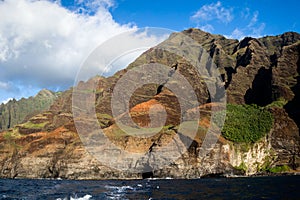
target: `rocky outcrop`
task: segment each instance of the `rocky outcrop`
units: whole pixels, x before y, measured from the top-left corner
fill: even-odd
[[[271,137],[269,139],[273,150],[276,155],[273,157],[274,165],[287,165],[294,169],[299,171],[300,167],[300,148],[299,144],[300,142],[299,133],[299,129],[296,123],[290,118],[288,114],[285,110],[281,108],[276,107],[271,109],[272,114],[273,113],[275,120]]]
[[[145,52],[125,69],[108,78],[97,76],[85,82],[80,82],[77,87],[77,92],[84,94],[94,93],[90,101],[94,103],[97,120],[105,135],[100,136],[107,139],[120,149],[130,152],[144,154],[143,160],[132,160],[129,166],[138,168],[145,167],[150,173],[146,176],[184,178],[194,178],[212,175],[250,175],[285,170],[292,172],[300,172],[299,105],[299,60],[300,34],[291,32],[276,36],[270,36],[257,39],[248,37],[240,41],[229,39],[219,35],[214,35],[195,29],[189,29],[182,32],[189,36],[202,45],[217,66],[223,81],[218,87],[225,86],[227,95],[227,102],[233,104],[256,104],[271,112],[274,119],[272,128],[264,137],[253,143],[236,143],[225,139],[222,135],[218,136],[217,143],[207,153],[199,155],[202,150],[208,130],[213,126],[211,110],[222,110],[222,105],[212,101],[211,95],[207,87],[207,77],[200,76],[189,61],[185,58],[155,47]],[[90,151],[99,148],[97,143],[93,143],[99,135],[86,127],[86,138],[80,138],[76,128],[85,128],[85,124],[93,123],[85,115],[79,116],[81,121],[75,126],[72,112],[72,89],[64,92],[55,101],[47,112],[43,112],[30,118],[17,126],[0,134],[0,176],[10,178],[55,178],[84,179],[133,178],[143,178],[145,174],[117,170],[105,165],[104,158],[92,156]],[[126,113],[113,118],[111,107],[112,92],[118,80],[134,67],[155,62],[168,66],[173,73],[175,70],[184,76],[190,84],[195,93],[200,106],[194,107],[191,102],[185,113],[186,121],[183,131],[179,129],[181,117],[179,101],[175,94],[163,84],[147,84],[134,91],[129,103],[129,113],[133,121],[140,126],[150,128],[160,127],[159,132],[146,137],[139,137],[127,134],[117,126],[116,120],[123,119]],[[176,150],[163,148],[172,141],[181,149],[188,148],[181,155],[162,168],[157,165],[164,162],[164,158],[157,156],[156,152],[162,152],[170,156],[176,156]],[[196,119],[200,115],[197,133],[193,135],[190,122]],[[122,154],[118,149],[110,159],[115,162],[122,161]],[[167,120],[163,125],[160,120],[156,120],[151,116],[161,116]],[[90,150],[83,145],[83,141],[90,142]],[[113,150],[110,146],[105,146],[104,151]],[[200,50],[191,48],[192,54]],[[179,87],[178,82],[168,83]],[[91,87],[96,82],[96,87],[92,92]],[[125,88],[132,83],[126,82]],[[177,36],[173,34],[169,40]],[[212,73],[207,66],[207,72]],[[125,124],[131,124],[125,120]],[[103,153],[103,149],[97,153]],[[75,111],[79,109],[73,107]],[[220,98],[225,97],[221,94]]]

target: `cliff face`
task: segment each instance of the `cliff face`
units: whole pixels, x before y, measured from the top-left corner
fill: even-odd
[[[29,97],[28,99],[23,98],[18,101],[14,99],[5,104],[1,104],[0,107],[0,131],[9,129],[14,127],[14,126],[27,120],[38,113],[46,110],[49,109],[52,104],[57,97],[57,96],[58,95],[51,91],[44,89],[37,94],[37,95],[33,97]]]
[[[96,80],[97,84],[95,91],[95,108],[98,121],[107,138],[117,146],[126,151],[145,154],[147,160],[132,161],[131,166],[143,167],[148,166],[156,177],[193,178],[213,174],[238,175],[245,174],[249,175],[259,173],[285,171],[300,172],[300,143],[299,136],[300,118],[299,105],[300,35],[296,33],[285,33],[281,35],[261,38],[246,38],[240,41],[227,39],[222,36],[209,34],[196,29],[190,29],[182,32],[202,45],[212,58],[221,74],[227,94],[227,102],[231,104],[256,104],[271,113],[273,117],[272,129],[264,136],[256,142],[244,143],[239,143],[227,140],[221,135],[215,146],[205,155],[199,156],[204,139],[210,126],[211,112],[214,108],[218,109],[219,105],[212,102],[203,77],[199,76],[190,63],[185,59],[157,48],[152,48],[147,51],[125,69],[118,72],[113,76],[106,78],[97,76],[85,83],[81,82],[77,87],[82,92],[89,92],[91,86]],[[141,178],[142,174],[116,170],[108,167],[88,153],[76,131],[72,114],[72,89],[65,92],[54,102],[49,111],[41,113],[5,132],[0,135],[0,177],[57,178],[86,179],[109,178]],[[115,124],[115,120],[112,116],[111,105],[112,92],[117,82],[130,69],[146,63],[157,62],[177,69],[191,84],[201,105],[198,107],[200,116],[199,126],[196,136],[189,135],[189,123],[183,135],[178,129],[180,118],[179,102],[177,97],[168,89],[155,84],[149,84],[137,89],[130,99],[130,114],[134,122],[143,127],[147,127],[152,121],[150,113],[166,115],[166,123],[158,133],[150,137],[142,138],[126,134]],[[162,148],[171,141],[175,141],[179,148],[189,142],[188,151],[163,168],[159,168],[156,164],[163,162],[163,158],[157,157],[155,153],[160,151],[170,156],[176,153],[171,150]],[[193,119],[195,112],[195,108],[191,108],[187,112],[189,118]],[[116,153],[115,158],[123,158],[121,153]],[[90,132],[89,139],[97,136]],[[82,115],[82,124],[91,122],[85,121]],[[151,125],[160,126],[159,121]],[[92,148],[97,149],[96,143]],[[165,108],[165,114],[161,106]]]

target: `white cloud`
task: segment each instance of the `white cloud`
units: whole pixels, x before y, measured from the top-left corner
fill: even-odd
[[[3,104],[1,103],[5,104],[9,102],[9,101],[13,99],[14,98],[9,98],[4,100],[0,103]]]
[[[114,5],[114,1],[112,0],[75,0],[76,7],[76,11],[80,13],[91,14],[97,13],[96,12],[100,9],[98,8],[102,8],[106,9],[112,7]]]
[[[256,37],[254,38],[262,37],[262,35],[266,25],[265,23],[259,23],[258,17],[260,12],[256,11],[252,14],[252,16],[249,22],[248,21],[246,27],[240,28],[242,27],[238,27],[234,29],[230,35],[226,35],[226,37],[231,38],[242,40],[244,37]],[[243,19],[247,20],[249,18],[247,17],[251,14],[247,14],[248,16]]]
[[[115,71],[125,67],[123,63],[130,63],[134,61],[139,55],[147,50],[155,44],[159,43],[166,39],[171,32],[171,30],[154,28],[145,28],[137,31],[127,32],[121,34],[116,37],[110,39],[99,46],[88,58],[83,65],[77,77],[80,80],[86,80],[96,74],[108,75],[112,75]]]
[[[235,28],[233,32],[232,31],[231,35],[225,37],[229,38],[236,39],[240,40],[244,38],[245,36],[244,32],[238,28]]]
[[[113,0],[77,0],[77,10],[71,11],[61,6],[60,1],[18,0],[6,0],[0,2],[0,80],[3,82],[11,82],[14,88],[24,88],[29,90],[31,87],[36,89],[43,88],[61,88],[65,89],[72,85],[77,72],[81,64],[93,49],[108,39],[123,32],[138,29],[129,23],[124,25],[116,23],[108,9],[113,5]],[[0,84],[0,100],[8,97],[4,95],[4,91]],[[150,38],[148,43],[154,46],[157,41]],[[82,12],[82,10],[88,10],[94,13]],[[15,96],[25,95],[21,93]]]
[[[240,12],[241,18],[245,19],[249,19],[248,18],[250,15],[250,8],[247,7],[245,8]]]
[[[220,1],[216,2],[218,3],[214,3],[202,6],[191,18],[194,20],[201,21],[207,21],[216,20],[216,19],[224,23],[228,23],[229,22],[233,19],[232,8],[227,8],[223,7]]]
[[[258,19],[258,13],[259,15],[258,11],[255,11],[252,18],[251,19],[248,25],[246,26],[250,28],[252,27],[257,23]]]
[[[9,89],[9,84],[6,82],[4,82],[0,81],[0,89],[5,90]]]
[[[266,25],[264,24],[266,23],[259,23],[258,20],[259,12],[257,11],[256,10],[253,14],[253,15],[248,25],[247,26],[248,29],[251,34],[250,36],[255,37],[261,37]]]
[[[264,35],[262,35],[266,25],[265,23],[260,23],[260,24],[252,29],[252,33],[253,37],[261,37]]]
[[[214,27],[210,24],[205,24],[207,25],[200,26],[199,28],[204,31],[209,32],[210,32],[210,33],[214,31]]]

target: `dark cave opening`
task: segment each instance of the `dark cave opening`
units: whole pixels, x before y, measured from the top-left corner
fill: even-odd
[[[156,95],[160,94],[161,93],[164,86],[165,85],[159,85],[157,89]]]
[[[145,179],[149,178],[153,178],[154,175],[152,167],[148,164],[147,163],[144,167],[142,175],[142,178]]]

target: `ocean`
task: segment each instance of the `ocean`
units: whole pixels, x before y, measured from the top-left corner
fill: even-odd
[[[268,199],[272,200],[281,199],[300,199],[300,176],[276,176],[274,177],[258,177],[236,178],[208,178],[187,180],[179,179],[159,179],[129,180],[100,180],[90,181],[68,180],[54,180],[36,179],[32,180],[20,179],[0,179],[0,199],[22,199],[26,200],[45,199],[62,200],[113,199],[144,199],[148,200],[161,199],[167,200],[176,199],[228,199],[232,200],[243,199]]]

